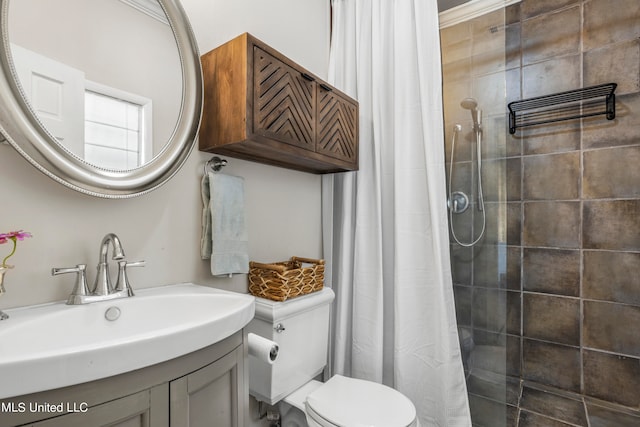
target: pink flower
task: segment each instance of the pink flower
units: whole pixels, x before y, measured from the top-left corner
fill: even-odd
[[[31,233],[22,231],[24,230],[20,230],[18,231],[14,231],[6,233],[0,233],[0,244],[8,243],[10,240],[13,244],[13,248],[9,255],[4,258],[1,266],[5,268],[9,268],[6,262],[11,256],[15,254],[17,246],[17,242],[18,240],[22,241],[26,238],[32,237]]]

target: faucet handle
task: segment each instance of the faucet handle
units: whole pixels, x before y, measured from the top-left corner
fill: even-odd
[[[86,278],[86,264],[79,264],[73,268],[51,268],[52,276],[61,275],[59,274],[75,273],[77,274],[76,281],[75,285],[67,301],[67,304],[71,305],[80,303],[81,299],[89,294]]]
[[[123,260],[118,262],[119,269],[118,276],[115,288],[115,292],[119,292],[122,291],[127,293],[127,296],[134,296],[134,293],[129,283],[126,271],[126,267],[145,267],[145,261],[129,262]]]
[[[146,266],[146,262],[143,260],[139,261],[133,262],[125,262],[125,267],[142,267]]]

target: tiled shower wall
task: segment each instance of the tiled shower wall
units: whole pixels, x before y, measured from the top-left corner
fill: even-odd
[[[463,46],[476,44],[473,28],[483,27],[497,39],[501,32],[507,50],[502,59],[495,52],[493,69],[503,72],[506,79],[506,95],[492,101],[501,105],[503,115],[489,115],[487,126],[503,126],[504,135],[486,138],[484,182],[488,190],[488,233],[481,245],[467,250],[452,244],[454,282],[459,324],[472,330],[476,345],[493,345],[506,349],[502,360],[507,380],[501,393],[471,377],[469,384],[471,406],[479,425],[488,425],[491,403],[506,403],[508,425],[619,427],[640,425],[640,309],[640,0],[525,0],[506,9],[442,30],[445,97],[459,98],[459,88],[470,83],[472,92],[483,71],[464,74]],[[504,121],[506,102],[608,82],[617,82],[617,118],[608,122],[603,116],[523,129],[509,136]],[[454,221],[462,232],[477,232],[480,223],[477,209],[469,220],[458,216]],[[460,170],[473,169],[473,163],[462,155],[455,157]],[[456,119],[445,109],[446,129]],[[485,63],[484,70],[493,68]]]

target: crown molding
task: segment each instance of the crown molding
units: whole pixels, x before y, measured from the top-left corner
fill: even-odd
[[[160,3],[156,0],[120,0],[120,1],[149,16],[165,24],[169,24],[168,20]]]
[[[513,4],[519,3],[522,0],[472,0],[468,2],[440,13],[439,14],[440,29],[448,27],[477,17]]]

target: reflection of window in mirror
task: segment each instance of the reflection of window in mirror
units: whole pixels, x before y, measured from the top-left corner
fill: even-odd
[[[141,166],[152,157],[151,144],[152,140],[151,136],[152,104],[150,99],[92,82],[86,80],[85,101],[85,133],[84,160],[92,164],[104,168],[122,170],[131,169]]]

